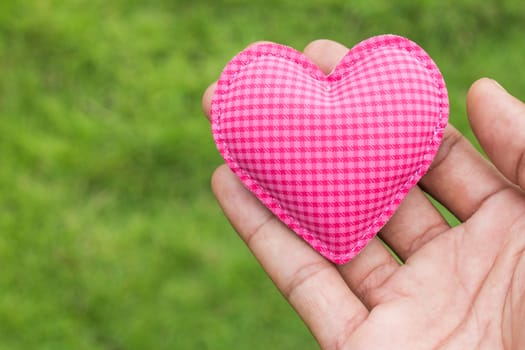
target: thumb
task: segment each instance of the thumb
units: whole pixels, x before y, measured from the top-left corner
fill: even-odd
[[[467,95],[467,113],[473,130],[482,147],[499,171],[512,182],[525,189],[525,104],[505,91],[497,82],[486,77],[475,82],[471,87]]]

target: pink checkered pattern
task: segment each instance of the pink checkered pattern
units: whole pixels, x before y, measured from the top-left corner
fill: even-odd
[[[212,128],[216,144],[225,161],[247,187],[281,220],[327,259],[339,264],[349,261],[370,241],[393,214],[409,191],[425,173],[437,152],[448,117],[448,96],[442,75],[433,61],[419,46],[407,39],[391,35],[383,35],[365,40],[350,50],[330,75],[326,76],[301,53],[291,48],[275,44],[261,44],[250,47],[236,56],[225,68],[218,83],[212,103]]]

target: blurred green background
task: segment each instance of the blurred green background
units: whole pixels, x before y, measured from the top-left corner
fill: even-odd
[[[492,76],[518,97],[525,98],[525,12],[522,1],[472,0],[411,1],[259,0],[245,1],[187,0],[114,0],[28,1],[4,0],[0,2],[0,349],[316,349],[317,345],[222,216],[209,189],[209,176],[220,161],[200,109],[200,95],[232,56],[254,40],[272,40],[301,49],[315,38],[331,38],[350,46],[372,35],[386,33],[405,35],[422,45],[441,67],[450,91],[451,121],[470,138],[463,100],[470,83],[482,76]]]

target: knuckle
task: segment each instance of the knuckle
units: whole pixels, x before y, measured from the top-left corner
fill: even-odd
[[[319,275],[324,273],[328,271],[332,267],[326,261],[322,260],[317,260],[307,264],[303,265],[296,270],[293,274],[293,278],[282,288],[282,292],[285,297],[290,301],[295,295],[300,294],[301,289],[309,282],[315,279]]]

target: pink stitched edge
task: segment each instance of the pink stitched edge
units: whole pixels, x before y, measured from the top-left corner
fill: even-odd
[[[380,35],[363,41],[354,46],[336,67],[330,75],[326,76],[310,61],[301,53],[289,47],[280,46],[281,50],[287,51],[287,55],[279,55],[269,51],[277,44],[261,44],[253,46],[242,52],[232,59],[220,77],[212,102],[211,112],[213,133],[218,149],[232,170],[238,175],[241,180],[256,196],[260,200],[286,224],[316,249],[321,254],[330,260],[338,264],[343,264],[355,257],[386,223],[409,191],[419,180],[428,169],[439,147],[448,118],[448,96],[443,78],[436,64],[426,52],[416,44],[408,39],[394,35]],[[330,251],[323,242],[318,240],[280,205],[278,201],[274,198],[248,174],[241,168],[231,154],[222,137],[220,127],[222,96],[238,74],[246,67],[258,58],[270,56],[284,58],[302,66],[315,79],[319,81],[335,81],[340,80],[345,76],[339,72],[345,68],[352,66],[366,54],[372,51],[387,48],[396,48],[404,51],[421,63],[431,76],[437,89],[439,101],[439,117],[432,136],[429,140],[422,159],[416,170],[398,190],[391,201],[357,240],[359,242],[346,254],[336,254]],[[232,66],[237,69],[232,72]],[[354,58],[347,62],[349,57]]]

